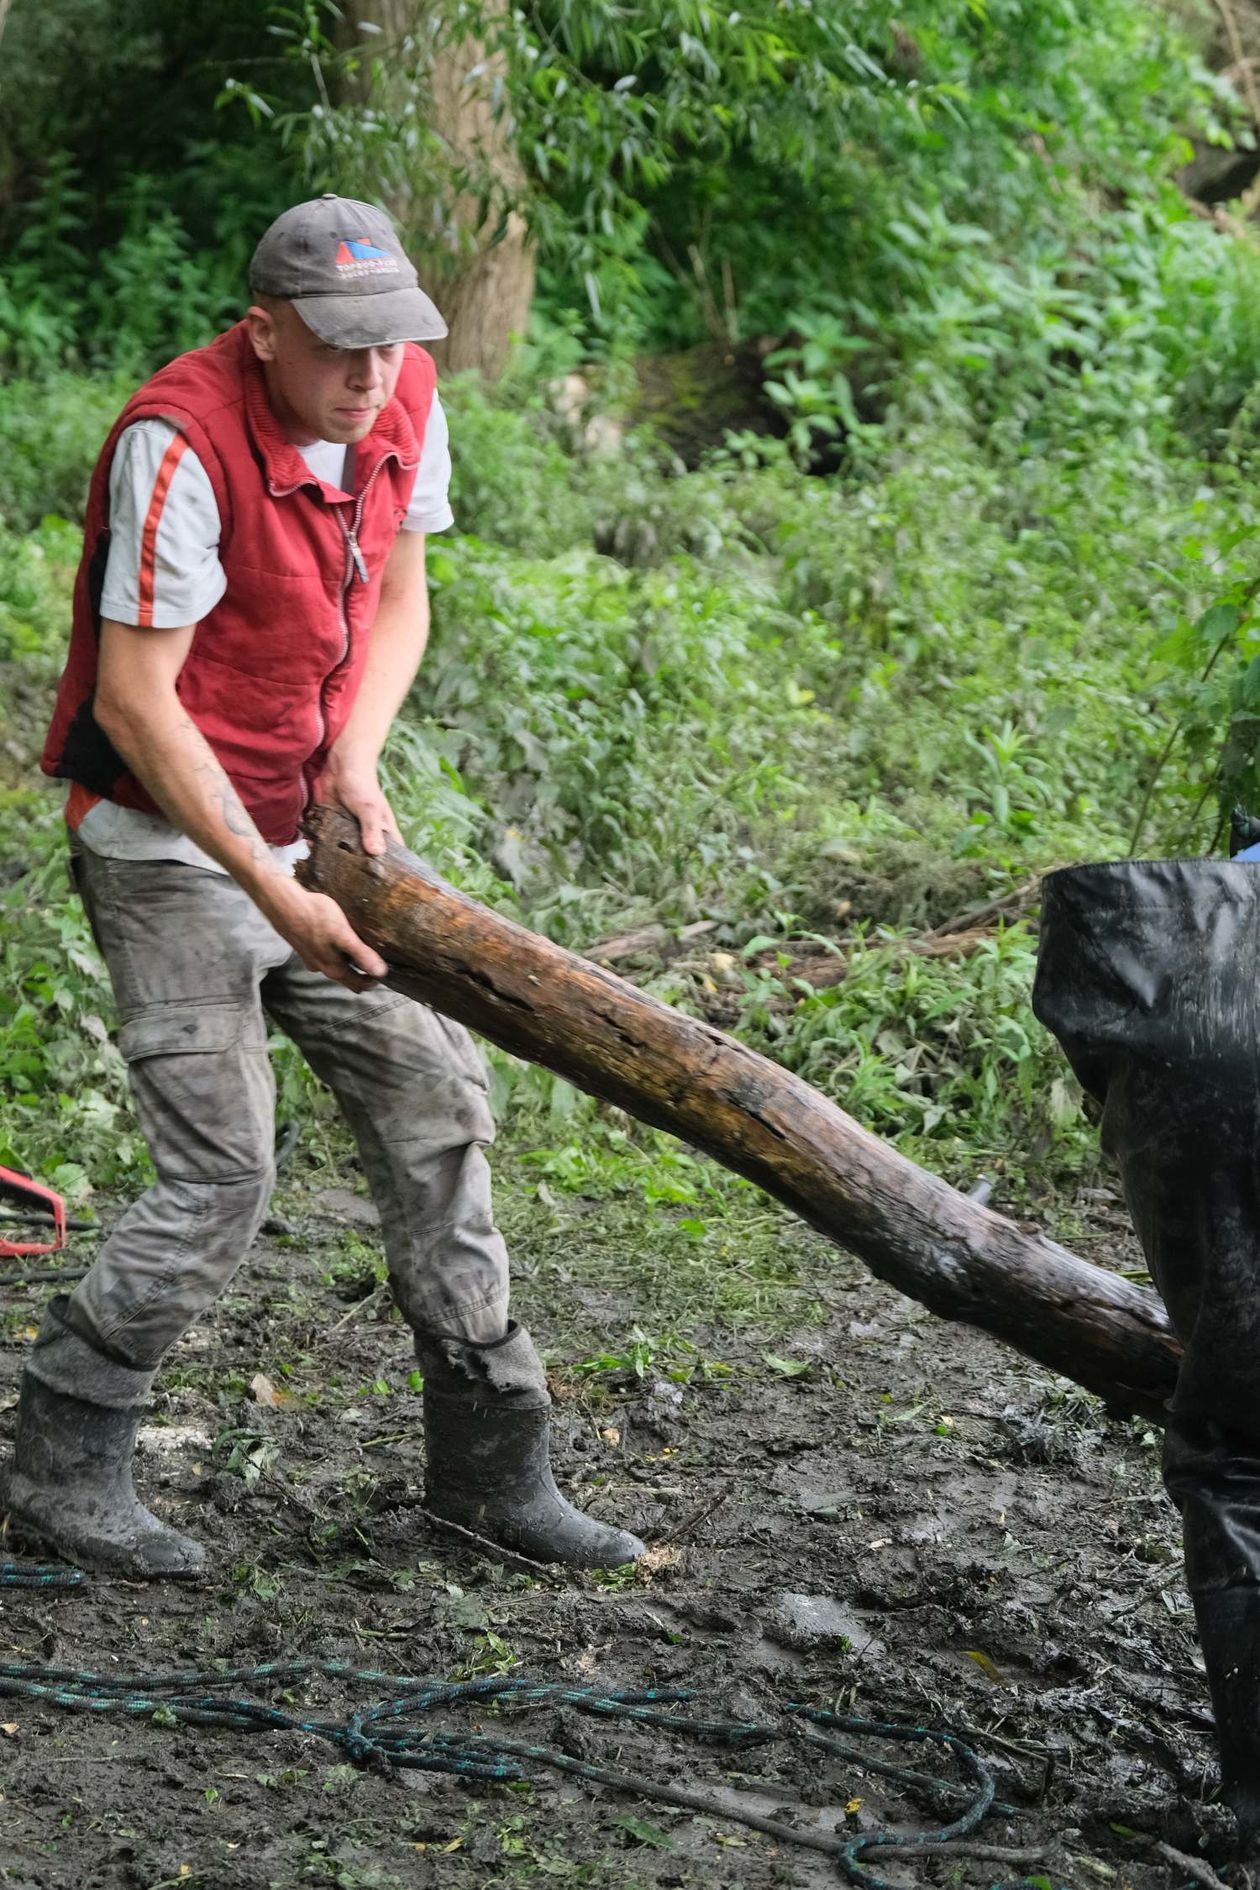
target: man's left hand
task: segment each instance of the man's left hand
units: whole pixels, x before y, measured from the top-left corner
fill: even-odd
[[[359,765],[339,758],[335,750],[330,755],[326,769],[318,784],[317,797],[321,803],[337,805],[353,816],[359,824],[362,845],[366,854],[377,856],[384,853],[387,839],[403,840],[393,813],[379,785],[374,765]]]

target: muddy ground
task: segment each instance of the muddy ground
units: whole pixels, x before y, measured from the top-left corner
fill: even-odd
[[[550,1681],[693,1687],[696,1712],[783,1724],[786,1699],[952,1724],[985,1753],[1008,1811],[988,1818],[980,1838],[1036,1860],[1017,1865],[965,1854],[876,1864],[896,1882],[984,1885],[1029,1874],[1081,1890],[1185,1883],[1150,1847],[1160,1837],[1185,1850],[1219,1839],[1204,1687],[1154,1435],[983,1337],[938,1322],[788,1219],[774,1215],[764,1294],[741,1298],[738,1327],[706,1317],[697,1292],[664,1338],[651,1280],[623,1261],[613,1209],[548,1195],[517,1217],[517,1309],[547,1351],[557,1397],[557,1471],[594,1512],[636,1528],[656,1546],[644,1574],[564,1577],[490,1564],[430,1526],[419,1508],[424,1454],[407,1337],[381,1290],[371,1207],[325,1175],[290,1181],[233,1291],[174,1354],[144,1438],[138,1477],[157,1509],[214,1546],[215,1578],[195,1591],[97,1581],[71,1594],[0,1592],[0,1659],[119,1669],[321,1656],[409,1675],[531,1674]],[[530,1786],[361,1770],[314,1736],[193,1729],[80,1715],[12,1699],[0,1705],[0,1882],[27,1890],[134,1890],[521,1884],[811,1886],[842,1881],[827,1856],[740,1826],[533,1767]],[[813,1831],[938,1822],[927,1796],[797,1738],[749,1751],[722,1750],[548,1706],[507,1732],[664,1779],[685,1780]],[[11,1438],[17,1377],[49,1285],[0,1288],[0,1435]],[[1092,1257],[1137,1266],[1116,1201],[1103,1190],[1083,1200],[1075,1245]],[[323,1714],[386,1690],[317,1682],[306,1696]],[[867,1743],[873,1756],[955,1778],[949,1758]],[[483,1708],[444,1723],[501,1727]],[[622,1210],[644,1239],[644,1210]]]

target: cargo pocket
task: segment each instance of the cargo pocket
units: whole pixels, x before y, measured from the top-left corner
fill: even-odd
[[[247,1001],[230,998],[196,1004],[161,1003],[141,1008],[119,1026],[118,1046],[128,1066],[138,1114],[158,1174],[167,1178],[203,1181],[238,1180],[270,1169],[272,1152],[273,1086],[261,1011]]]
[[[181,1003],[162,1003],[144,1007],[119,1027],[118,1046],[127,1064],[153,1057],[180,1054],[210,1054],[224,1052],[243,1040],[249,1018],[236,999],[223,999],[192,1005]],[[257,1027],[257,1043],[266,1043],[260,1018]]]

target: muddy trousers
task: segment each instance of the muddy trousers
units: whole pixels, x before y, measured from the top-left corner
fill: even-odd
[[[1205,860],[1087,866],[1050,875],[1046,881],[1034,1008],[1062,1044],[1086,1091],[1102,1106],[1101,1141],[1119,1164],[1129,1212],[1185,1353],[1165,1432],[1164,1480],[1182,1515],[1187,1571],[1214,1708],[1225,1798],[1236,1814],[1245,1851],[1260,1854],[1260,866]]]
[[[289,1036],[332,1091],[353,1132],[381,1219],[392,1291],[413,1330],[478,1344],[500,1339],[507,1329],[508,1265],[504,1242],[493,1222],[485,1147],[494,1137],[484,1066],[466,1031],[413,1001],[384,990],[354,993],[307,969],[233,880],[179,862],[109,860],[76,845],[71,866],[112,980],[120,1021],[118,1039],[157,1180],[117,1224],[66,1307],[67,1321],[86,1341],[131,1367],[148,1371],[225,1287],[252,1242],[266,1211],[274,1180],[274,1082],[267,1049],[268,1021]]]

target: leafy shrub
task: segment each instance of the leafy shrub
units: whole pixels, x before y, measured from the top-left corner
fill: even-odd
[[[581,468],[552,435],[546,411],[540,398],[520,409],[493,400],[476,375],[443,383],[442,400],[450,412],[456,447],[452,501],[460,530],[543,558],[590,537],[593,521],[589,496],[582,491]]]
[[[697,472],[683,475],[649,438],[605,459],[565,452],[552,415],[513,394],[502,412],[479,388],[458,386],[451,397],[457,458],[470,461],[470,499],[484,535],[453,535],[430,546],[435,628],[430,656],[386,756],[386,777],[406,832],[440,870],[572,946],[650,917],[674,928],[705,919],[720,950],[820,931],[853,955],[848,979],[816,997],[783,978],[741,1000],[740,1028],[909,1143],[947,1142],[967,1120],[987,1147],[1062,1143],[1044,1042],[1026,1017],[1029,936],[1016,926],[970,957],[929,963],[889,953],[871,928],[936,925],[1082,855],[1123,852],[1146,790],[1153,843],[1176,836],[1217,760],[1206,733],[1196,748],[1191,728],[1221,730],[1226,698],[1201,702],[1177,653],[1176,624],[1194,625],[1233,572],[1245,583],[1254,510],[1243,472],[1222,461],[1209,498],[1201,463],[1123,439],[1033,457],[1000,431],[982,445],[966,429],[892,423],[862,472],[823,481],[736,447]],[[55,963],[83,938],[63,939],[55,795],[40,789],[22,802],[9,911],[10,1036],[32,1055],[31,1004],[51,1038],[45,1074],[23,1068],[23,1136],[75,1160],[46,1099],[91,1091],[117,1104],[109,1055],[83,1040],[80,1015],[102,1016],[99,986]],[[74,530],[53,520],[28,537],[0,536],[0,653],[22,661],[22,734],[30,750],[64,630]],[[80,383],[55,379],[24,391],[7,470],[40,506],[46,415],[74,411]],[[500,1064],[500,1088],[523,1119],[550,1102],[550,1085]],[[613,512],[627,528],[622,559],[595,549],[600,519]],[[1157,781],[1156,764],[1180,715],[1189,718]],[[695,994],[663,973],[658,990],[687,1003]],[[883,1027],[906,1044],[904,1057],[879,1050]]]
[[[92,468],[111,425],[135,386],[133,379],[121,375],[104,377],[65,372],[37,381],[0,381],[0,522],[17,531],[31,530],[48,513],[81,520]]]

